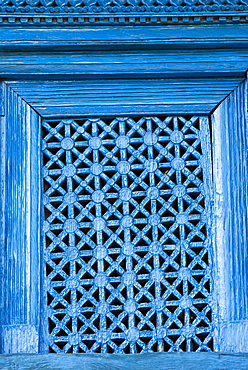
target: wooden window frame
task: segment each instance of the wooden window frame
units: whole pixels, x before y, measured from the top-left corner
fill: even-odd
[[[95,80],[102,80],[109,83],[109,93],[113,87],[113,81],[119,81],[119,85],[127,86],[126,80],[140,82],[145,87],[166,83],[158,101],[146,89],[144,105],[140,104],[135,113],[168,114],[209,114],[212,124],[213,170],[213,235],[214,257],[217,263],[214,271],[216,311],[215,351],[243,352],[248,351],[246,336],[248,331],[247,262],[247,165],[246,161],[247,139],[246,135],[247,87],[246,77],[247,63],[247,35],[245,27],[224,27],[217,29],[199,26],[193,30],[189,27],[184,29],[184,39],[179,28],[163,28],[147,27],[143,31],[139,26],[128,30],[104,29],[95,36],[94,30],[47,29],[53,39],[45,39],[38,28],[24,29],[21,37],[8,28],[8,40],[3,41],[2,65],[1,171],[2,192],[1,197],[1,242],[3,250],[1,269],[2,282],[1,289],[3,312],[1,316],[1,353],[25,352],[36,353],[43,348],[38,338],[44,328],[40,324],[40,263],[41,255],[39,251],[41,206],[40,151],[40,117],[61,116],[65,114],[81,116],[87,114],[102,115],[101,100],[89,106],[89,102],[78,94],[76,106],[68,112],[68,101],[76,96],[70,91],[59,95],[58,91],[52,102],[49,98],[54,91],[55,81],[77,81],[88,86],[88,91],[94,91]],[[124,107],[122,98],[117,99],[114,91],[111,109],[106,106],[107,114],[131,114],[134,108],[131,94]],[[181,95],[180,86],[183,80],[185,88],[185,95]],[[210,83],[210,88],[206,91],[205,82]],[[176,98],[171,101],[171,93]],[[235,44],[240,46],[233,50]],[[64,100],[61,105],[61,96]]]

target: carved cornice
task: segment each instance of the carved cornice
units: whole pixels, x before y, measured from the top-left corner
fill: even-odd
[[[142,0],[0,0],[0,24],[53,24],[57,25],[62,24],[73,24],[77,25],[92,24],[133,24],[137,23],[142,24],[172,24],[179,23],[183,24],[196,23],[232,23],[239,22],[243,23],[248,21],[248,0]]]
[[[216,15],[196,14],[198,15],[190,14],[181,15],[175,14],[163,14],[153,15],[149,14],[145,15],[129,14],[125,16],[119,13],[114,15],[106,14],[77,14],[73,13],[67,14],[62,13],[54,15],[48,14],[19,14],[16,13],[12,14],[0,14],[0,26],[7,25],[39,25],[43,26],[56,25],[54,26],[65,25],[69,26],[72,25],[78,26],[91,25],[91,26],[98,25],[133,25],[137,24],[142,25],[153,25],[196,24],[233,24],[237,23],[246,24],[248,23],[248,14],[226,14],[222,15],[220,14]]]

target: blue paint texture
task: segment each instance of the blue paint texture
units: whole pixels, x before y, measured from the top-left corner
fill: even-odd
[[[129,1],[128,5],[114,0],[111,6],[104,0],[99,3],[25,0],[1,2],[0,65],[3,90],[0,94],[1,136],[0,154],[1,182],[1,353],[54,352],[58,354],[0,356],[0,369],[30,368],[145,369],[176,368],[247,369],[247,355],[221,355],[209,352],[248,352],[247,227],[247,90],[245,77],[248,66],[247,0],[242,3],[217,1],[213,3],[176,3],[160,1],[155,3]],[[143,353],[163,352],[206,351],[210,353]],[[43,132],[43,164],[41,160],[41,125]],[[39,234],[45,217],[43,238]]]
[[[125,14],[138,12],[145,13],[149,12],[153,13],[166,12],[170,14],[179,12],[194,13],[205,12],[230,11],[248,11],[248,4],[247,0],[243,0],[241,4],[234,0],[230,0],[227,7],[225,7],[222,0],[216,0],[212,5],[206,0],[202,0],[200,4],[195,0],[191,2],[179,3],[171,1],[160,0],[159,2],[144,0],[138,2],[134,0],[130,0],[127,2],[122,2],[115,0],[111,2],[108,0],[95,1],[97,0],[79,0],[76,2],[72,0],[54,0],[56,1],[48,0],[12,0],[8,2],[5,0],[1,0],[0,4],[5,11],[10,12],[41,13],[72,13],[76,12],[81,13],[93,13],[97,14],[105,12],[114,14],[120,12]]]
[[[201,369],[214,370],[220,369],[231,370],[235,369],[246,370],[248,366],[248,354],[231,354],[209,353],[147,353],[134,355],[102,354],[55,354],[21,354],[4,355],[0,356],[0,367],[4,370],[14,369],[23,370],[31,370],[35,369],[40,370],[73,370],[77,369],[90,370],[152,370],[164,370],[165,368],[168,370],[197,370]]]
[[[183,2],[168,0],[153,1],[143,0],[138,1],[134,0],[123,1],[113,0],[112,1],[106,0],[40,0],[0,0],[1,13],[5,16],[0,23],[19,24],[34,24],[49,25],[54,24],[59,26],[65,24],[74,24],[77,26],[100,24],[121,25],[126,24],[165,23],[174,24],[178,22],[185,24],[202,22],[206,23],[219,21],[222,22],[237,22],[239,16],[243,16],[242,21],[246,21],[246,15],[248,8],[247,0],[240,2],[236,0],[231,0],[227,3],[222,0],[216,0],[212,3],[207,0],[203,0],[199,2],[196,0]],[[10,13],[12,17],[5,17],[9,15]]]
[[[205,203],[208,198],[205,176],[209,182],[210,175],[204,164],[208,159],[205,142],[209,140],[208,119],[203,117],[132,117],[50,120],[43,120],[44,195],[43,200],[45,217],[44,226],[44,257],[46,264],[44,291],[46,303],[45,316],[48,321],[46,343],[51,352],[61,353],[70,352],[134,353],[152,351],[211,351],[213,347],[213,331],[211,297],[212,282],[211,273],[211,247],[207,231],[210,221],[209,208]]]

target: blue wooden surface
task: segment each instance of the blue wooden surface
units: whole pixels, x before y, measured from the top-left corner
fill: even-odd
[[[23,208],[18,205],[17,199],[22,201],[25,209],[30,210],[29,202],[25,206],[25,193],[28,200],[31,194],[28,182],[29,173],[35,174],[37,170],[36,154],[30,155],[38,150],[38,144],[33,141],[33,146],[30,145],[30,124],[37,125],[39,121],[36,114],[19,95],[14,92],[12,88],[6,85],[7,114],[3,121],[4,127],[10,127],[14,123],[21,134],[16,137],[14,132],[7,130],[7,137],[11,142],[23,138],[23,143],[18,146],[19,153],[17,158],[10,146],[4,144],[4,155],[1,159],[3,164],[2,174],[6,173],[6,190],[8,194],[5,200],[7,226],[11,223],[16,231],[16,225],[22,229],[23,239],[18,238],[17,234],[11,232],[11,228],[7,227],[6,234],[12,247],[7,250],[6,257],[10,262],[15,259],[19,270],[15,270],[15,278],[12,277],[14,270],[10,268],[5,278],[7,282],[2,286],[4,290],[2,295],[5,311],[2,323],[9,324],[2,327],[2,334],[4,338],[4,352],[31,352],[35,350],[33,344],[39,330],[38,324],[39,316],[39,285],[35,283],[36,277],[34,263],[30,265],[31,269],[24,273],[22,266],[30,264],[28,256],[23,253],[25,241],[25,235],[30,235],[30,224],[32,228],[32,245],[31,250],[39,249],[39,244],[36,238],[36,225],[33,221],[39,214],[39,201],[39,196],[35,196],[34,188],[38,191],[36,179],[32,176],[32,190],[33,198],[32,215],[28,211],[26,219],[23,218]],[[241,351],[247,349],[247,342],[243,334],[247,332],[246,310],[241,315],[235,307],[246,307],[239,304],[240,300],[246,302],[246,289],[244,275],[239,273],[245,266],[245,260],[242,256],[239,264],[229,264],[229,254],[224,261],[223,270],[219,269],[214,278],[215,286],[222,285],[222,290],[214,301],[217,306],[216,315],[219,309],[223,311],[229,310],[228,315],[224,314],[217,327],[216,338],[220,335],[221,340],[217,348],[221,350]],[[240,122],[245,122],[244,109],[244,99],[245,89],[239,87],[235,94],[230,97],[223,107],[218,117],[219,122],[224,125],[231,112],[239,118],[234,125],[230,122],[232,126],[236,130]],[[238,288],[240,293],[237,297],[229,294],[230,286],[234,287],[230,281],[230,277],[234,273],[237,277]],[[20,161],[28,160],[30,164],[25,175],[20,172]],[[32,293],[33,299],[28,304],[20,293],[24,289],[28,297]],[[245,252],[245,243],[239,243],[238,247],[241,257]],[[241,140],[237,139],[240,143],[239,153],[244,153],[245,149],[242,145],[242,136]],[[46,323],[42,320],[42,336],[46,331]],[[243,209],[242,198],[235,209]],[[231,158],[240,160],[240,154],[234,153]],[[227,219],[222,217],[226,212],[217,216],[225,223]],[[10,289],[14,278],[19,284]],[[230,249],[229,253],[232,253],[234,261],[236,249]],[[240,185],[244,177],[241,170],[240,175]],[[223,275],[226,266],[229,266],[228,273]],[[236,303],[230,306],[230,299],[234,299]],[[214,129],[213,136],[222,130]],[[221,160],[221,154],[216,152],[217,159]],[[221,184],[221,178],[217,178],[216,183]],[[35,135],[36,141],[39,136],[38,130]],[[240,189],[236,194],[239,200]],[[226,250],[226,244],[222,243],[224,250]],[[6,135],[3,131],[3,143]],[[11,168],[12,177],[8,174]],[[221,145],[225,146],[225,139]],[[49,102],[49,93],[46,98]],[[38,272],[40,266],[36,265]],[[46,105],[46,100],[41,104]],[[246,227],[244,222],[244,233]],[[218,203],[215,204],[218,210]],[[28,158],[33,158],[31,162]],[[22,264],[17,263],[22,260]],[[240,266],[240,270],[235,269]],[[28,276],[33,276],[32,280]],[[226,161],[226,157],[222,161]],[[224,206],[228,203],[224,202]],[[16,224],[16,220],[20,221]],[[229,274],[234,268],[233,272]]]
[[[244,77],[247,69],[248,45],[246,14],[243,18],[244,25],[234,23],[233,13],[222,21],[231,23],[209,27],[205,23],[213,19],[194,17],[190,19],[191,26],[163,26],[152,26],[142,27],[141,24],[149,24],[152,19],[161,23],[161,19],[139,17],[135,15],[136,26],[125,27],[113,26],[85,27],[77,26],[78,17],[64,18],[61,22],[58,18],[8,17],[0,18],[0,25],[22,22],[28,26],[18,27],[2,26],[0,36],[0,78],[31,79],[38,88],[32,91],[32,84],[19,83],[6,86],[6,97],[0,101],[5,104],[6,116],[1,121],[1,200],[3,204],[2,237],[3,248],[1,274],[2,278],[1,293],[3,312],[1,316],[2,352],[34,352],[45,349],[41,342],[38,350],[38,334],[45,338],[47,328],[42,316],[45,312],[40,312],[40,253],[39,232],[40,200],[39,143],[39,130],[40,118],[35,110],[48,116],[79,114],[87,115],[92,113],[92,105],[97,108],[94,113],[99,114],[99,101],[92,102],[95,89],[87,91],[88,97],[83,111],[81,106],[82,96],[77,85],[72,94],[65,95],[58,85],[44,89],[43,84],[38,85],[37,78],[66,79],[70,81],[77,78],[97,79],[102,78],[138,78],[157,77],[189,78],[197,84],[196,88],[185,82],[185,90],[180,96],[180,90],[170,89],[173,84],[163,85],[161,90],[168,90],[154,97],[155,103],[149,112],[156,114],[157,107],[161,113],[194,113],[190,109],[194,106],[195,113],[212,113],[214,154],[214,193],[213,244],[216,248],[215,253],[214,291],[215,297],[213,301],[216,326],[215,334],[217,350],[248,351],[247,290],[246,203],[247,185],[245,128],[246,92],[244,85],[234,89]],[[79,367],[96,369],[157,368],[198,368],[225,369],[234,368],[247,369],[247,357],[243,355],[187,354],[148,355],[139,357],[65,356],[62,361],[61,356],[7,356],[0,358],[2,369],[28,368],[72,368]],[[124,95],[120,94],[116,110],[105,108],[106,114],[132,113],[132,104],[121,111]],[[138,93],[131,96],[139,106],[135,113],[147,114]],[[212,89],[208,90],[198,78],[208,78],[215,76]],[[120,17],[106,19],[106,23],[133,23],[129,16],[124,22]],[[176,15],[167,22],[184,22],[182,17]],[[38,26],[28,27],[33,22],[49,25],[42,29]],[[58,23],[71,24],[75,27],[55,27]],[[116,91],[110,83],[109,92],[117,96]],[[211,171],[209,159],[204,165],[207,171]],[[218,105],[232,90],[236,89],[222,104]],[[96,24],[99,20],[94,17],[87,21]],[[55,91],[57,96],[54,100],[50,98]],[[227,76],[226,80],[217,80],[222,76]],[[221,13],[214,20],[219,22]],[[177,104],[170,95],[176,96]],[[164,105],[158,104],[161,98]]]
[[[0,355],[0,370],[78,370],[166,370],[232,370],[236,369],[241,370],[247,370],[248,366],[248,354],[231,354],[225,353],[221,354],[213,353],[166,353],[150,354],[124,355],[111,355],[107,354],[103,355],[98,354],[90,355],[86,354],[60,355],[52,354],[24,355]]]
[[[211,116],[212,123],[213,177],[214,195],[213,200],[215,216],[213,220],[213,244],[215,251],[215,270],[214,274],[215,288],[215,301],[218,305],[219,321],[219,345],[216,350],[248,352],[247,338],[248,328],[248,319],[247,260],[247,196],[248,192],[247,163],[247,81],[243,81],[218,107]]]
[[[94,26],[106,24],[107,25],[133,25],[166,24],[170,25],[179,24],[198,24],[225,23],[234,24],[240,22],[247,22],[247,15],[248,7],[247,0],[240,2],[233,0],[226,2],[215,0],[213,4],[206,0],[185,2],[177,2],[169,0],[151,1],[143,0],[139,1],[131,0],[127,2],[115,0],[112,1],[104,0],[99,1],[95,0],[57,0],[53,1],[49,0],[9,0],[11,1],[1,0],[1,9],[0,26],[9,25],[14,26],[26,25],[27,27],[35,25],[47,26],[56,25],[71,25],[82,26],[87,25]]]
[[[5,240],[1,248],[2,265],[1,270],[2,275],[1,292],[1,352],[17,351],[21,346],[25,352],[38,351],[38,340],[37,329],[39,325],[40,293],[40,269],[39,265],[40,257],[39,249],[40,241],[40,233],[39,220],[41,216],[39,203],[41,198],[39,178],[40,174],[40,157],[39,116],[22,100],[11,90],[7,90],[6,95],[5,117],[1,121],[1,138],[2,142],[1,149],[1,180],[4,185],[1,190],[1,206],[4,211],[2,215],[2,225],[1,232]]]
[[[228,301],[224,315],[231,321],[236,322],[248,319],[248,291],[247,287],[248,277],[247,263],[248,247],[247,231],[248,219],[247,209],[248,185],[247,150],[247,115],[243,112],[247,112],[247,81],[241,83],[215,111],[212,116],[213,132],[217,133],[215,137],[216,141],[213,144],[213,154],[216,159],[214,165],[214,176],[216,187],[216,193],[219,200],[215,199],[216,207],[216,220],[222,218],[222,225],[218,224],[216,232],[216,250],[217,260],[222,258],[219,275],[226,280],[227,284],[221,295],[223,299],[225,295]],[[232,271],[232,276],[230,280],[228,276],[230,271]],[[225,162],[228,157],[228,164]]]
[[[219,24],[210,26],[199,23],[196,25],[172,26],[153,26],[149,25],[145,27],[139,25],[126,27],[121,26],[75,27],[50,27],[48,26],[44,29],[40,27],[12,27],[10,26],[1,28],[1,41],[0,50],[6,50],[15,49],[20,51],[35,50],[59,50],[66,46],[68,51],[82,48],[87,46],[91,50],[96,50],[96,47],[103,47],[104,45],[115,46],[115,50],[128,46],[129,50],[143,49],[146,48],[153,49],[162,48],[166,45],[175,51],[181,47],[188,49],[196,48],[200,45],[205,45],[204,48],[235,47],[239,48],[247,47],[248,39],[247,29],[248,25],[239,23],[232,25]]]
[[[113,79],[70,81],[13,81],[7,82],[7,86],[11,88],[38,112],[42,117],[51,117],[90,116],[117,115],[142,115],[145,111],[147,115],[170,114],[209,114],[221,100],[225,98],[240,82],[240,78],[215,78],[195,79],[164,79],[160,78],[154,79],[123,79],[119,80]],[[129,68],[133,62],[129,59]],[[118,62],[121,62],[121,58],[118,57]],[[113,63],[117,63],[116,58]]]
[[[130,14],[133,16],[139,14],[145,16],[153,14],[160,14],[164,17],[182,13],[184,16],[201,15],[213,15],[217,14],[227,15],[236,15],[233,20],[237,20],[237,15],[247,14],[248,8],[247,0],[245,0],[241,3],[231,0],[227,4],[217,0],[212,4],[206,0],[202,0],[200,4],[195,1],[184,3],[179,3],[171,1],[160,0],[158,3],[145,0],[139,1],[131,0],[127,3],[114,0],[111,3],[107,0],[98,1],[86,0],[82,1],[64,0],[42,0],[42,3],[37,0],[12,0],[8,2],[1,0],[0,4],[2,13],[8,13],[20,15],[24,13],[26,15],[35,14],[48,16],[52,14],[63,16],[75,14],[82,17],[83,14],[87,14],[88,18],[101,15],[111,15],[112,17],[117,15],[122,18]]]
[[[68,37],[69,41],[63,43],[59,52],[56,47],[62,40],[57,41],[52,31],[49,36],[50,44],[41,46],[43,41],[39,39],[34,43],[33,38],[26,44],[19,40],[14,43],[12,51],[5,51],[1,53],[0,64],[0,76],[5,79],[30,80],[45,79],[54,80],[97,79],[152,78],[167,78],[186,79],[191,78],[193,83],[196,78],[200,79],[214,77],[214,82],[225,75],[228,81],[237,78],[244,78],[247,68],[248,48],[241,48],[239,40],[235,49],[224,38],[222,48],[214,48],[215,44],[208,46],[208,38],[199,39],[199,44],[195,45],[193,50],[188,49],[188,44],[180,46],[175,50],[172,45],[180,38],[175,29],[174,38],[163,45],[147,44],[149,37],[149,31],[144,37],[140,46],[133,48],[130,43],[132,39],[132,32],[127,32],[123,37],[122,45],[117,45],[109,40],[109,30],[102,30],[104,37],[101,45],[94,40],[95,34],[93,30],[89,35],[92,39],[91,43],[92,47],[82,44],[75,43],[75,47],[79,47],[77,51],[68,51],[69,44],[74,43],[73,32]],[[9,41],[2,40],[0,32],[0,48],[6,41],[6,46],[10,47],[13,42],[8,34]],[[188,43],[195,42],[193,35],[188,35]],[[32,47],[37,44],[37,51]],[[243,30],[245,35],[248,30]],[[26,53],[20,51],[26,49]],[[206,31],[211,33],[211,29]],[[63,33],[59,36],[63,38]]]

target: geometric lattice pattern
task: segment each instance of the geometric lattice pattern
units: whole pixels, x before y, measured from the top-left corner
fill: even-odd
[[[56,121],[43,121],[44,195],[44,257],[46,266],[45,289],[47,306],[46,311],[48,326],[48,346],[50,352],[88,352],[133,353],[152,351],[212,351],[213,331],[211,297],[211,249],[207,235],[206,187],[204,181],[202,163],[206,160],[201,141],[203,120],[199,117],[172,117],[124,117],[95,119],[68,119]]]

